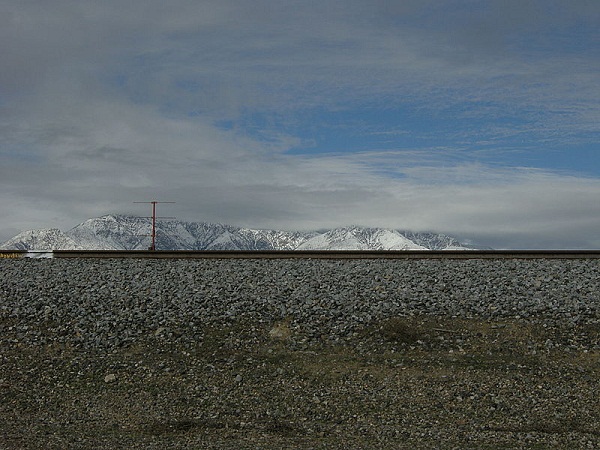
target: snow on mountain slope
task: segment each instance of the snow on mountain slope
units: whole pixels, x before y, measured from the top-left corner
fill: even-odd
[[[251,250],[293,250],[297,249],[299,245],[315,235],[315,233],[308,233],[271,230],[260,230],[241,228],[236,233],[238,237],[237,242],[240,248]]]
[[[396,231],[383,229],[369,228],[364,228],[354,227],[338,228],[312,238],[297,247],[298,250],[317,250],[321,249],[334,250],[427,250],[427,248],[417,244],[402,235]]]
[[[462,244],[455,238],[442,234],[423,232],[400,231],[401,234],[411,241],[430,250],[464,250],[468,248]]]
[[[87,248],[75,241],[58,229],[44,229],[40,230],[29,230],[21,233],[0,245],[0,249],[29,250],[58,250],[69,249],[82,250]]]
[[[136,217],[107,215],[103,217],[88,219],[65,233],[76,242],[79,242],[88,247],[96,249],[107,250],[113,249],[124,250],[143,248],[146,238],[151,232],[151,225],[148,219]]]
[[[156,220],[156,248],[160,250],[420,250],[467,249],[454,238],[442,234],[405,232],[397,230],[354,226],[339,228],[320,233],[249,229],[220,224],[171,220]],[[61,249],[140,250],[150,247],[151,219],[131,216],[107,215],[101,217],[88,219],[65,233],[55,229],[47,230],[35,230],[22,233],[1,245],[2,249],[41,250]]]

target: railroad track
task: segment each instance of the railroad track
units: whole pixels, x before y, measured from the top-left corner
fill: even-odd
[[[392,251],[357,251],[353,250],[309,251],[279,251],[275,250],[265,251],[190,251],[186,250],[172,251],[159,250],[155,251],[145,250],[126,251],[122,250],[74,250],[32,251],[0,250],[0,258],[109,258],[178,259],[596,259],[600,258],[600,250],[451,250],[429,251],[414,250]]]

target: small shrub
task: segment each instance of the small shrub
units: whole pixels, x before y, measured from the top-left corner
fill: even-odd
[[[413,344],[420,340],[421,336],[419,332],[409,321],[409,319],[397,317],[385,320],[381,325],[380,328],[381,335],[387,340],[407,344]]]

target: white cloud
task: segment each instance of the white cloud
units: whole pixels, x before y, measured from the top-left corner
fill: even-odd
[[[553,2],[560,13],[546,13],[545,2],[527,1],[500,3],[452,1],[443,6],[433,1],[382,2],[320,2],[162,1],[102,2],[59,0],[3,3],[0,8],[0,170],[2,210],[9,210],[0,221],[0,241],[9,238],[15,230],[48,226],[69,227],[90,216],[114,212],[145,213],[131,202],[150,199],[177,200],[167,213],[187,219],[229,222],[246,226],[312,229],[352,223],[415,229],[436,229],[497,246],[598,246],[598,180],[494,162],[500,152],[509,153],[518,137],[544,145],[588,144],[598,133],[600,94],[596,83],[600,62],[593,45],[584,49],[550,49],[538,40],[524,52],[518,36],[541,34],[555,43],[577,23],[588,26],[598,20],[599,8],[587,2]],[[445,133],[456,141],[400,150],[294,156],[285,151],[319,137],[290,131],[300,124],[320,119],[315,109],[331,111],[365,107],[381,111],[404,106],[428,115],[461,115],[467,125]],[[360,133],[397,136],[434,134],[393,123],[374,130],[366,125]],[[257,114],[267,118],[255,129],[246,129],[244,119]],[[493,120],[498,117],[511,117],[509,124]],[[510,140],[503,150],[490,146]]]

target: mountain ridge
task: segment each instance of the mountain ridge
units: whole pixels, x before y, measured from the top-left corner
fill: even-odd
[[[160,250],[467,250],[472,249],[450,236],[438,233],[402,231],[397,229],[366,227],[355,225],[311,232],[243,228],[219,223],[193,222],[158,219],[156,223],[156,248]],[[65,232],[55,229],[27,230],[0,244],[0,249],[33,250],[140,250],[149,248],[151,229],[151,220],[143,217],[110,214],[88,219]]]

